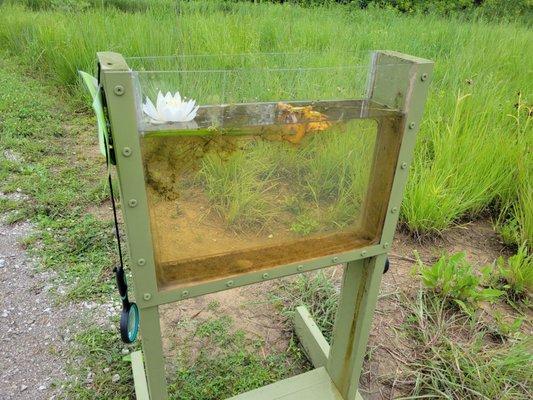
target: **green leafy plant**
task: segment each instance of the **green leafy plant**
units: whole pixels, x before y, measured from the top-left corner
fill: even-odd
[[[519,247],[517,254],[511,257],[506,260],[502,257],[498,258],[497,262],[499,276],[504,283],[503,287],[511,297],[513,299],[523,299],[533,293],[533,254],[528,254],[528,250],[525,243]]]
[[[464,251],[450,256],[443,256],[434,264],[428,267],[419,262],[419,269],[423,284],[429,289],[458,306],[464,311],[470,314],[473,310],[473,306],[480,301],[495,301],[504,293],[500,290],[492,288],[484,288],[480,287],[484,280],[490,273],[491,267],[484,267],[481,276],[474,273],[472,267],[468,262]]]

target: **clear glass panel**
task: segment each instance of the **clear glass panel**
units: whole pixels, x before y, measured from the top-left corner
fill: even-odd
[[[359,230],[359,222],[370,177],[378,131],[384,127],[394,127],[401,117],[399,113],[363,99],[368,69],[359,65],[323,66],[323,58],[308,59],[277,54],[245,56],[216,56],[209,60],[220,68],[207,71],[205,59],[176,57],[128,60],[138,87],[138,116],[158,277],[162,287],[202,282],[270,268],[274,266],[342,252],[367,245],[375,240]],[[191,121],[155,121],[143,107],[149,97],[156,106],[158,91],[176,93],[195,99],[199,107]],[[299,62],[313,67],[295,68],[288,64]]]

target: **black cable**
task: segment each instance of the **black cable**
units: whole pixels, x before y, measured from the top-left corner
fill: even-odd
[[[108,182],[110,191],[110,195],[112,204],[113,214],[114,218],[115,234],[117,242],[119,258],[119,263],[121,270],[124,267],[122,251],[121,247],[120,234],[116,207],[113,189],[112,182],[111,173],[109,173],[108,176]]]

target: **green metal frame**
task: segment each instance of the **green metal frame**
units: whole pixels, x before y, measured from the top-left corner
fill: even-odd
[[[352,400],[362,398],[358,391],[359,380],[373,314],[386,258],[396,228],[400,206],[422,114],[434,62],[390,51],[374,52],[367,93],[368,100],[402,112],[404,117],[394,133],[399,148],[392,148],[387,138],[378,139],[374,155],[373,176],[379,176],[383,169],[394,170],[393,178],[388,178],[387,189],[383,188],[383,179],[371,180],[363,210],[363,223],[380,238],[375,244],[343,253],[281,266],[232,278],[166,290],[158,288],[136,114],[136,100],[132,73],[121,54],[106,52],[98,53],[99,81],[102,86],[111,130],[111,150],[115,156],[122,208],[125,224],[136,300],[140,310],[142,352],[132,353],[132,365],[137,399],[160,400],[168,399],[158,306],[163,304],[241,286],[344,263],[346,264],[331,348],[305,308],[298,308],[296,316],[296,331],[309,357],[316,369],[303,374],[232,398],[233,400],[264,399]],[[395,70],[381,67],[399,63],[406,67]]]

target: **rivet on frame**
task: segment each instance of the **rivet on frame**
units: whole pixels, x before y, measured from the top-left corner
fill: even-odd
[[[231,280],[227,282],[226,285],[228,287],[232,287],[234,285],[234,281]]]
[[[393,214],[397,212],[398,210],[398,208],[397,207],[393,207],[391,210],[391,214],[392,212]]]
[[[384,243],[383,246],[384,250],[385,249],[389,248],[389,243]]]
[[[144,293],[143,298],[145,301],[149,301],[151,298],[152,297],[150,293]]]
[[[421,76],[421,81],[426,81],[428,77],[428,74],[427,73],[423,73]]]
[[[146,260],[143,258],[139,258],[137,262],[139,266],[144,266],[146,264]]]
[[[335,257],[332,258],[332,262],[336,263],[337,262],[339,261],[339,258],[335,256]]]
[[[408,126],[410,130],[411,129],[414,129],[416,125],[415,122],[410,122]]]
[[[125,157],[129,157],[132,153],[132,152],[131,148],[127,147],[124,147],[122,151],[122,153]]]
[[[408,163],[404,162],[401,164],[401,169],[406,169],[408,165],[406,164]]]
[[[361,254],[362,257],[366,256],[367,252],[368,251],[362,251]]]
[[[117,96],[122,96],[125,92],[125,90],[123,86],[121,85],[116,85],[113,90],[114,92]]]
[[[297,271],[303,271],[304,267],[303,265],[300,265],[297,267]]]
[[[136,199],[131,199],[128,201],[128,205],[131,207],[136,207],[138,203]]]
[[[187,297],[189,294],[188,290],[184,290],[183,292],[182,290],[182,297]]]
[[[264,279],[268,279],[269,278],[269,274],[267,273],[263,273],[262,278]]]

